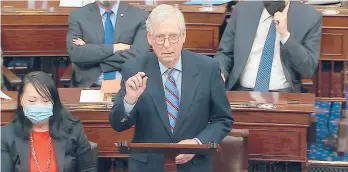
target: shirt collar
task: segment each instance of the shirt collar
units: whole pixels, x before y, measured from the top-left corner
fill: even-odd
[[[120,2],[120,0],[118,0],[116,4],[111,8],[111,10],[116,16],[117,14]],[[107,11],[103,8],[99,6],[98,6],[100,10],[100,14],[102,17],[105,13]]]
[[[174,67],[176,70],[181,71],[182,71],[182,61],[181,54],[175,66]],[[162,76],[167,70],[169,68],[164,65],[159,61],[160,71]]]
[[[271,16],[265,8],[264,7],[261,17],[261,21],[263,22],[269,18],[271,17]],[[288,11],[291,1],[289,0],[287,5],[286,6],[283,11],[284,13],[288,13]]]

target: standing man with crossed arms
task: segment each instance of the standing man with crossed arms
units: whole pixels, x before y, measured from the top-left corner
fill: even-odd
[[[133,59],[145,53],[149,52],[149,46],[146,37],[146,31],[145,22],[148,16],[148,12],[128,4],[128,2],[121,2],[121,0],[96,0],[96,2],[77,9],[70,14],[69,19],[69,25],[67,37],[67,47],[70,58],[74,66],[74,72],[72,82],[72,86],[77,87],[100,87],[103,80],[107,80],[122,79],[121,70],[122,65],[128,60]],[[98,171],[104,172],[109,170],[111,166],[111,160],[108,158],[98,158]]]
[[[122,77],[120,72],[122,64],[127,60],[132,59],[149,51],[149,46],[146,40],[146,34],[145,21],[148,15],[146,11],[130,5],[120,0],[98,0],[94,3],[91,3],[72,12],[69,17],[69,25],[67,37],[67,47],[70,58],[74,66],[73,86],[80,87],[100,86],[103,80],[121,79]]]

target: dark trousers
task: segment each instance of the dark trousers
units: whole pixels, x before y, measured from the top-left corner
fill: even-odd
[[[106,158],[102,157],[104,158],[98,158],[98,161],[97,166],[98,164],[97,171],[100,172],[109,172],[111,168],[112,164],[111,158]]]
[[[128,161],[127,159],[119,158],[106,158],[102,157],[104,158],[98,158],[98,166],[97,171],[100,172],[109,172],[111,169],[115,171],[124,171],[126,170],[128,165],[127,161]]]

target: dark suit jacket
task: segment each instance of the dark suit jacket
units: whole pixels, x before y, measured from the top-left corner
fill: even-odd
[[[284,45],[281,44],[281,61],[287,81],[291,84],[291,88],[293,92],[300,92],[302,87],[301,78],[311,78],[316,70],[319,58],[321,38],[322,22],[322,14],[308,5],[292,0],[288,12],[288,29],[291,34],[290,37]],[[220,67],[226,78],[226,90],[233,90],[239,80],[241,74],[248,59],[252,46],[262,11],[264,8],[262,1],[240,1],[233,10],[231,17],[222,37],[219,49],[215,56],[215,58],[219,61]]]
[[[118,131],[123,131],[128,129],[135,125],[135,133],[132,141],[140,143],[176,143],[182,140],[187,139],[197,138],[203,143],[213,142],[218,143],[230,132],[232,126],[233,120],[228,100],[225,91],[218,64],[215,60],[209,57],[184,50],[182,53],[182,79],[181,94],[178,118],[173,134],[169,127],[169,121],[166,106],[163,86],[158,59],[154,53],[149,53],[147,56],[133,60],[123,66],[122,73],[123,77],[120,91],[117,95],[115,103],[110,116],[110,122],[113,128]],[[147,87],[143,94],[142,94],[128,117],[125,113],[124,105],[125,87],[125,81],[139,71],[145,72],[149,78],[147,83]],[[158,172],[163,171],[164,158],[160,155],[150,154],[130,154],[129,168],[131,172]],[[203,155],[196,155],[193,160],[183,165],[178,166],[179,172],[185,172],[194,171],[207,172],[211,170],[211,158]]]
[[[92,154],[90,144],[85,136],[83,128],[79,120],[75,119],[69,119],[70,127],[60,129],[63,136],[60,140],[54,139],[54,150],[58,168],[59,168],[58,172],[96,172],[95,161]],[[6,172],[24,172],[29,170],[30,154],[30,144],[29,140],[22,137],[20,137],[16,134],[15,123],[11,123],[2,127],[1,128],[1,171]]]
[[[121,71],[121,66],[126,60],[134,58],[149,51],[149,46],[146,37],[146,29],[145,22],[148,16],[148,12],[130,5],[125,2],[120,2],[115,26],[114,39],[114,43],[123,43],[131,45],[131,49],[113,53],[113,45],[104,44],[104,29],[98,3],[93,3],[89,4],[72,12],[69,17],[69,25],[67,37],[67,49],[71,60],[74,64],[74,85],[78,87],[90,87],[95,82],[102,72]],[[87,44],[83,46],[78,46],[72,43],[72,38],[82,38]]]

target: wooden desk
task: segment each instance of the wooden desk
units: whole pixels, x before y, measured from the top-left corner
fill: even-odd
[[[310,114],[314,112],[314,94],[291,94],[267,93],[259,94],[255,92],[228,92],[228,97],[231,103],[235,104],[239,103],[243,104],[253,100],[261,102],[272,102],[278,105],[278,109],[267,110],[252,108],[233,108],[232,110],[236,122],[233,126],[234,129],[249,129],[249,159],[256,160],[289,161],[306,162],[307,158],[307,129],[310,124]],[[110,108],[98,111],[89,109],[82,110],[70,109],[73,115],[80,118],[83,124],[88,139],[94,142],[98,143],[99,156],[108,157],[121,157],[126,155],[120,155],[115,149],[113,142],[120,140],[126,140],[130,141],[133,135],[134,130],[132,129],[122,132],[117,132],[112,129],[109,123],[109,114]],[[81,88],[60,88],[59,91],[61,99],[66,106],[69,107],[74,104],[78,104]],[[6,124],[13,119],[13,116],[16,105],[16,101],[1,100],[2,107],[1,112],[1,125]],[[14,99],[16,98],[16,92],[5,92]],[[297,104],[286,105],[287,100],[297,101]]]
[[[317,75],[313,79],[315,84],[312,92],[318,96],[330,101],[330,99],[337,99],[340,101],[345,101],[345,86],[347,83],[347,78],[345,74],[348,70],[348,8],[329,8],[317,7],[318,10],[322,12],[326,10],[337,10],[339,13],[335,15],[323,15],[323,24],[321,46],[320,61],[318,66]]]
[[[307,130],[311,123],[311,115],[314,111],[315,108],[314,103],[315,98],[314,94],[288,93],[269,93],[247,92],[227,92],[231,104],[244,104],[251,101],[270,103],[276,104],[278,108],[272,109],[246,108],[232,108],[235,121],[236,121],[233,126],[234,129],[249,129],[249,146],[248,148],[249,160],[283,161],[295,162],[299,162],[303,163],[303,171],[307,170],[305,165],[307,161]]]
[[[66,37],[68,22],[68,15],[74,8],[59,7],[59,1],[47,1],[46,8],[42,1],[37,1],[35,5],[31,10],[28,6],[28,1],[6,1],[1,4],[2,8],[1,19],[1,39],[5,57],[6,56],[68,56],[66,49]],[[199,9],[202,6],[192,5],[184,5],[182,1],[160,1],[156,4],[166,3],[173,4],[178,4],[184,14],[187,25],[187,38],[184,47],[187,49],[201,53],[213,55],[217,51],[219,43],[219,27],[223,22],[226,10],[226,5],[217,6],[215,12],[200,12]],[[139,7],[150,11],[156,6],[147,6],[141,1],[136,1]]]

